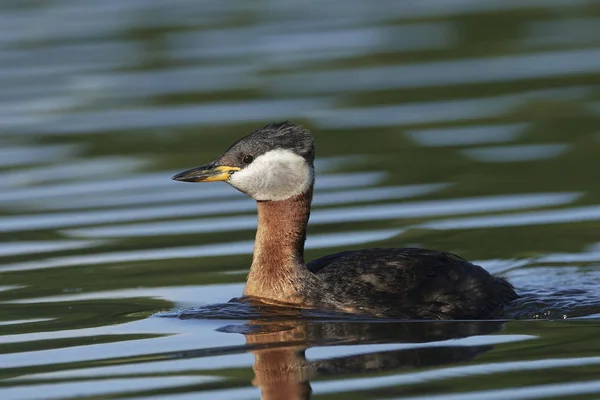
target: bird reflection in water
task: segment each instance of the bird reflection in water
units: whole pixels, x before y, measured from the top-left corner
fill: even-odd
[[[375,344],[429,343],[491,333],[502,329],[503,323],[499,321],[453,322],[437,322],[311,321],[301,319],[294,320],[253,320],[244,325],[233,325],[222,327],[219,331],[244,334],[250,352],[255,355],[253,385],[261,389],[263,400],[276,400],[309,399],[311,394],[310,380],[341,375],[386,372],[396,370],[430,367],[466,361],[492,349],[491,345],[458,346],[447,343],[406,349],[382,351],[311,361],[306,358],[305,353],[310,347]]]

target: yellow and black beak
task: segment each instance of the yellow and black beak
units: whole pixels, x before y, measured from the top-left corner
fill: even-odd
[[[173,180],[187,182],[204,182],[227,181],[233,173],[240,170],[240,168],[220,165],[216,165],[214,162],[182,172],[172,177]]]

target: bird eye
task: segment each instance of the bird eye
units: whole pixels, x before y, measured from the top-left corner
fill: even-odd
[[[254,157],[250,155],[245,155],[247,156],[244,156],[242,160],[245,164],[249,164],[253,162],[254,158]]]

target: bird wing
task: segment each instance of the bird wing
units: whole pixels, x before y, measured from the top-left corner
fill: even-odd
[[[336,302],[347,309],[371,313],[375,315],[391,314],[409,318],[426,318],[446,319],[450,316],[462,315],[466,318],[476,318],[480,315],[488,315],[515,297],[513,287],[502,278],[492,276],[480,266],[475,265],[456,255],[451,253],[415,248],[394,248],[392,249],[369,249],[340,252],[320,258],[308,264],[308,269],[321,279],[326,289],[323,293],[324,302]]]

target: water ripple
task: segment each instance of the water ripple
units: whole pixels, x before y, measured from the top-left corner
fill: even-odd
[[[525,208],[542,207],[570,203],[580,197],[580,193],[530,193],[532,194],[489,196],[399,203],[395,204],[373,205],[366,207],[345,207],[322,210],[314,210],[311,214],[310,224],[324,224],[363,221],[384,220],[403,218],[411,218],[473,213],[514,210]],[[125,226],[111,226],[92,228],[73,229],[65,232],[69,235],[79,237],[132,237],[176,234],[216,232],[252,229],[256,227],[256,216],[238,216],[234,217],[206,218],[190,220],[132,224]],[[23,223],[15,220],[15,229],[23,229]],[[0,230],[11,229],[10,225],[4,227],[0,226]],[[38,226],[41,222],[32,222]]]

